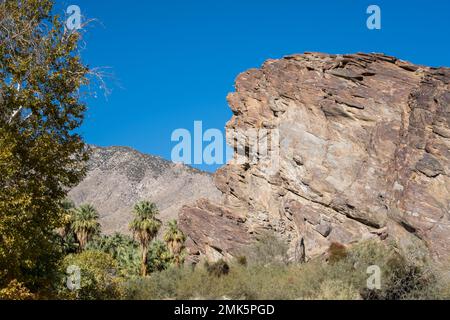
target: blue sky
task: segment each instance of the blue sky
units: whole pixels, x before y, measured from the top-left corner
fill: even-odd
[[[173,130],[180,128],[193,129],[194,121],[201,120],[205,129],[212,128],[223,129],[231,114],[225,98],[233,89],[234,80],[238,74],[250,68],[258,67],[267,59],[308,51],[317,51],[331,53],[384,52],[415,63],[436,66],[450,66],[449,22],[450,0],[421,1],[417,0],[377,1],[351,0],[316,0],[312,1],[292,0],[227,0],[178,0],[174,1],[114,0],[73,0],[69,2],[57,0],[56,12],[61,12],[71,4],[79,5],[84,16],[98,19],[99,23],[91,23],[85,35],[86,47],[82,52],[84,61],[92,67],[109,67],[115,78],[108,81],[112,92],[106,99],[101,95],[88,100],[89,110],[81,132],[88,143],[104,146],[127,146],[168,159],[175,144],[170,140]],[[368,30],[366,8],[372,4],[380,5],[382,13],[382,30]],[[199,165],[201,169],[212,171],[218,166]]]

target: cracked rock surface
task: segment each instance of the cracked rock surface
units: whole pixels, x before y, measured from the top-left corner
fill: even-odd
[[[450,259],[450,93],[449,89],[450,69],[419,66],[382,54],[331,55],[319,53],[307,53],[268,61],[259,69],[252,69],[239,75],[236,81],[236,91],[228,96],[228,100],[234,115],[227,125],[227,130],[244,134],[252,129],[278,130],[279,134],[279,161],[277,170],[268,170],[265,161],[246,163],[231,162],[214,175],[215,184],[222,194],[222,200],[202,200],[193,205],[184,206],[180,213],[180,225],[188,236],[188,249],[194,260],[198,260],[203,256],[213,260],[234,256],[264,230],[272,230],[282,239],[289,243],[292,259],[299,243],[304,244],[306,259],[322,255],[334,241],[346,245],[370,238],[393,240],[404,246],[419,239],[436,259]]]

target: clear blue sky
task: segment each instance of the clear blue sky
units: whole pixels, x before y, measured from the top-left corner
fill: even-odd
[[[85,37],[86,47],[82,56],[91,67],[111,67],[116,79],[109,83],[113,93],[106,99],[102,96],[89,99],[89,111],[81,132],[88,143],[104,146],[119,145],[128,146],[169,159],[174,144],[170,140],[172,131],[178,128],[192,129],[194,120],[203,120],[204,128],[223,128],[231,116],[225,97],[232,90],[235,77],[247,69],[260,66],[266,59],[307,51],[317,51],[330,53],[383,52],[415,63],[437,66],[450,66],[449,22],[450,1],[446,0],[378,0],[374,1],[356,0],[272,0],[184,0],[168,1],[126,0],[74,0],[70,2],[58,0],[57,12],[74,3],[80,7],[84,16],[98,19],[101,23],[92,23]],[[372,4],[380,5],[382,12],[382,30],[371,30],[366,29],[366,8]],[[217,167],[203,165],[199,168],[212,171]]]

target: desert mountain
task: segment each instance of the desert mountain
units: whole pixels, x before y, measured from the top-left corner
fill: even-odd
[[[158,157],[147,155],[126,147],[115,147],[103,148],[91,146],[92,152],[88,165],[88,172],[85,179],[69,193],[69,197],[77,204],[90,203],[98,209],[101,217],[102,230],[106,233],[119,232],[128,232],[128,225],[131,218],[132,209],[135,203],[141,200],[147,200],[155,202],[160,210],[160,218],[164,221],[176,218],[182,205],[192,202],[199,198],[204,197],[217,200],[220,193],[214,186],[212,176],[208,173],[202,172],[187,166],[175,164]]]
[[[204,256],[210,259],[228,258],[233,256],[265,230],[270,230],[290,244],[291,259],[306,260],[324,253],[333,242],[348,245],[369,238],[395,242],[400,246],[420,246],[425,248],[437,259],[450,259],[450,69],[419,66],[382,54],[331,55],[318,53],[307,53],[268,61],[259,69],[253,69],[239,75],[236,82],[236,92],[230,94],[228,100],[234,115],[227,127],[232,146],[237,135],[244,136],[238,141],[253,141],[248,133],[257,130],[276,132],[279,137],[278,150],[267,150],[279,154],[277,171],[268,167],[267,161],[232,162],[221,169],[214,176],[215,184],[224,196],[224,201],[202,200],[182,208],[179,222],[188,237],[187,245],[194,260]],[[249,147],[236,145],[236,153]]]

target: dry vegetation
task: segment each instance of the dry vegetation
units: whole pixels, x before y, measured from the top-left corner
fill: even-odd
[[[316,300],[393,299],[450,299],[450,282],[427,261],[410,261],[393,248],[374,242],[362,243],[345,252],[339,251],[338,257],[331,251],[327,259],[320,259],[303,264],[290,264],[278,259],[286,254],[282,250],[274,254],[273,247],[282,249],[283,245],[277,245],[273,243],[258,243],[257,248],[261,259],[246,259],[240,258],[224,267],[224,261],[219,261],[216,265],[206,264],[195,267],[173,268],[152,274],[149,278],[136,278],[126,283],[126,296],[131,299],[261,299],[312,299]],[[382,269],[382,289],[372,291],[367,289],[367,267],[376,264]],[[261,253],[271,252],[270,257]],[[223,274],[218,271],[226,269]]]

